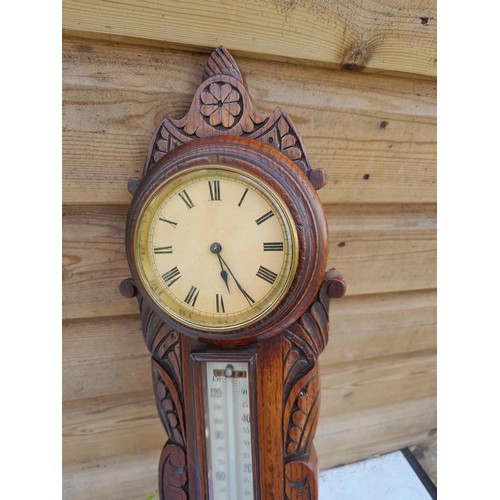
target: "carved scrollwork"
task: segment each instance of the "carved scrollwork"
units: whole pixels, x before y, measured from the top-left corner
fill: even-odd
[[[309,177],[312,170],[303,145],[296,128],[289,116],[281,109],[277,108],[261,127],[249,134],[249,138],[254,139],[269,145],[282,153],[287,157]]]
[[[188,499],[188,477],[186,463],[186,440],[184,418],[184,412],[180,393],[171,377],[156,361],[152,358],[152,370],[156,404],[162,422],[168,437],[168,440],[163,449],[160,459],[159,469],[160,499]]]
[[[324,300],[322,290],[328,289],[329,281],[325,279],[315,300],[307,311],[293,324],[285,331],[283,341],[283,352],[284,366],[283,387],[285,404],[283,418],[286,457],[288,458],[308,453],[315,433],[318,417],[320,398],[318,367],[317,358],[326,345],[328,338],[328,301]]]
[[[330,298],[340,298],[345,292],[345,283],[339,274],[333,269],[328,271],[314,301],[306,312],[283,333],[283,395],[284,399],[283,420],[285,478],[284,483],[284,495],[287,500],[303,498],[307,500],[317,498],[316,459],[313,443],[318,421],[320,401],[320,384],[318,364],[318,357],[327,344],[329,321],[328,313]]]
[[[181,397],[172,379],[166,371],[154,360],[152,360],[152,369],[154,388],[156,399],[157,407],[163,424],[170,441],[185,447],[185,436],[183,408]]]
[[[172,499],[179,500],[188,498],[188,473],[186,463],[186,441],[181,372],[181,338],[179,333],[173,330],[162,321],[134,285],[134,281],[130,278],[121,282],[120,289],[126,297],[136,296],[139,304],[143,333],[145,342],[152,355],[152,370],[153,386],[157,409],[168,438],[161,455],[159,467],[160,500]]]
[[[285,446],[285,451],[286,457],[290,457],[303,455],[309,452],[316,429],[318,420],[320,399],[320,382],[316,363],[311,370],[294,385],[289,394],[285,406],[286,427]]]
[[[136,291],[136,296],[139,303],[144,340],[153,357],[169,375],[180,392],[181,382],[181,351],[180,334],[167,325],[164,321],[162,321],[141,294]]]
[[[316,465],[317,461],[315,453],[313,448],[312,458],[307,462],[297,460],[289,462],[285,466],[284,498],[287,500],[310,500],[318,498],[317,476]]]
[[[184,500],[188,499],[187,481],[187,471],[186,454],[184,450],[177,445],[167,442],[162,451],[159,464],[159,474],[160,498],[167,500]]]

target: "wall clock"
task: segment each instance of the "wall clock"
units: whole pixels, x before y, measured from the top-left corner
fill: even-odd
[[[129,190],[133,195],[126,228],[127,255],[132,276],[119,285],[124,296],[138,298],[144,338],[151,354],[155,400],[167,437],[159,460],[159,493],[161,499],[211,499],[218,500],[317,498],[317,461],[313,443],[319,412],[320,388],[317,359],[328,341],[328,311],[330,298],[343,296],[346,284],[336,270],[325,271],[327,256],[327,224],[316,190],[323,186],[327,177],[321,169],[312,169],[295,125],[283,111],[277,108],[269,118],[256,113],[239,68],[228,51],[221,47],[212,52],[205,69],[204,80],[196,92],[189,112],[182,120],[163,119],[153,136],[142,178],[129,180]]]

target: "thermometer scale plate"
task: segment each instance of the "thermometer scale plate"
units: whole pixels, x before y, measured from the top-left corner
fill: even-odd
[[[204,428],[200,429],[203,435],[203,451],[206,467],[206,488],[209,500],[255,500],[259,498],[258,474],[256,470],[258,434],[256,424],[255,391],[255,358],[253,354],[249,356],[234,355],[229,357],[228,353],[206,353],[193,355],[196,361],[196,371],[201,375],[202,383],[196,390],[202,390],[202,408]]]

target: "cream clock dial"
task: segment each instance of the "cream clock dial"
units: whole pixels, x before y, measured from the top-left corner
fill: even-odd
[[[196,329],[212,331],[233,330],[255,322],[275,308],[290,287],[297,266],[298,242],[295,226],[288,208],[276,192],[260,180],[239,170],[219,165],[210,165],[186,170],[163,182],[144,203],[134,235],[134,256],[141,281],[151,297],[159,307],[179,322]]]

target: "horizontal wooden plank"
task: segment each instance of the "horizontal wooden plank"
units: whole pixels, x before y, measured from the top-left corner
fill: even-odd
[[[431,288],[436,287],[436,209],[434,205],[420,206],[350,206],[326,206],[325,211],[329,226],[330,244],[328,266],[337,268],[346,279],[349,294],[365,294]]]
[[[63,432],[62,436],[63,452],[63,463],[67,464],[88,461],[110,456],[132,454],[147,451],[153,449],[161,449],[166,440],[166,435],[157,413],[152,390],[116,395],[107,395],[102,397],[63,402]]]
[[[420,384],[417,366],[420,362],[432,370],[431,357],[406,362],[406,357],[397,358],[398,365],[392,366],[394,354],[402,356],[418,351],[436,349],[436,292],[431,290],[405,293],[346,297],[340,301],[333,301],[331,307],[331,338],[320,358],[321,375],[325,378],[326,401],[344,397],[349,404],[358,404],[352,398],[378,397],[378,393],[364,394],[364,387],[358,387],[353,395],[350,378],[353,371],[361,370],[360,376],[372,377],[375,372],[383,376],[384,371],[396,368],[413,380],[415,384]],[[152,390],[149,355],[143,341],[139,317],[135,316],[65,321],[63,325],[63,397],[64,401],[114,394]],[[417,390],[427,390],[424,384]],[[362,385],[361,379],[351,378]],[[424,381],[431,381],[424,375]],[[354,365],[348,361],[357,361]]]
[[[114,456],[83,463],[70,464],[63,467],[62,486],[63,498],[69,500],[99,500],[146,500],[158,490],[158,462],[161,449],[141,453],[118,456]]]
[[[115,318],[102,318],[86,320],[67,321],[63,323],[63,369],[62,374],[64,382],[62,389],[63,400],[69,400],[128,392],[152,390],[150,355],[144,342],[139,318],[135,315]]]
[[[315,446],[318,452],[319,466],[323,469],[364,459],[368,457],[397,450],[407,446],[425,442],[433,435],[436,422],[436,398],[429,397],[384,407],[332,417],[328,433],[321,432],[326,428],[326,419],[322,419],[315,440]],[[156,449],[146,452],[101,458],[83,463],[66,464],[63,468],[63,497],[74,500],[102,499],[113,500],[129,500],[146,499],[157,490],[157,467],[160,449]]]
[[[365,459],[369,457],[390,452],[428,440],[429,436],[435,434],[437,422],[437,402],[434,396],[422,398],[340,415],[326,416],[321,417],[314,443],[318,454],[319,464],[322,469],[328,468]]]
[[[320,416],[331,416],[374,407],[387,405],[436,394],[436,356],[434,350],[429,350],[370,359],[330,365],[326,367],[321,366],[321,403]]]
[[[319,193],[323,203],[432,203],[436,201],[436,84],[432,82],[366,75],[362,76],[281,63],[258,62],[244,58],[239,62],[259,112],[266,117],[279,105],[292,117],[298,127],[314,166],[324,168],[329,176],[329,182]],[[165,115],[178,119],[188,111],[194,91],[201,81],[206,55],[69,38],[63,42],[63,203],[128,204],[131,198],[127,190],[127,179],[141,174],[150,140],[155,128]]]
[[[339,300],[332,301],[330,307],[330,340],[320,358],[321,369],[327,369],[331,365],[348,361],[387,356],[436,348],[436,290],[424,290],[422,291],[361,296],[347,296]]]
[[[327,206],[326,213],[330,228],[330,251],[328,264],[342,272],[348,284],[348,295],[355,295],[432,288],[436,287],[436,221],[435,206],[392,206]],[[121,281],[130,275],[126,259],[124,237],[127,208],[118,206],[71,206],[63,208],[63,315],[65,319],[138,313],[136,302],[122,297],[118,288]]]
[[[436,3],[432,0],[424,0],[414,5],[404,1],[374,0],[367,2],[356,0],[349,3],[306,1],[296,2],[285,0],[249,3],[244,0],[220,1],[215,0],[165,1],[142,0],[105,2],[95,0],[66,0],[63,5],[63,29],[78,32],[130,37],[198,48],[211,48],[223,44],[229,49],[266,58],[274,58],[306,60],[330,66],[344,66],[357,70],[405,72],[436,76]]]
[[[63,315],[65,319],[72,318],[105,316],[138,313],[137,301],[123,298],[118,288],[121,281],[130,275],[126,257],[124,239],[127,209],[123,207],[109,206],[105,207],[63,207]]]
[[[69,401],[64,402],[63,431],[64,463],[70,463],[86,461],[100,457],[133,453],[144,451],[154,446],[160,447],[164,440],[164,433],[156,413],[152,391],[110,395],[97,398]],[[376,407],[383,407],[421,398],[436,395],[435,358],[434,351],[420,351],[415,353],[348,363],[321,373],[322,399],[320,414],[320,427],[324,425],[332,426],[332,417],[348,413],[361,412]]]

